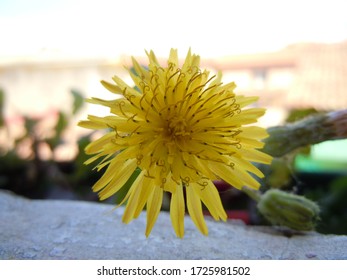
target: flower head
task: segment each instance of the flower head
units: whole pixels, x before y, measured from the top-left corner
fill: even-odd
[[[238,189],[245,185],[255,189],[259,188],[259,183],[249,172],[259,177],[264,175],[250,162],[271,163],[271,157],[257,150],[264,146],[260,140],[267,137],[266,129],[248,125],[255,122],[266,110],[258,108],[243,108],[256,101],[257,97],[247,97],[235,95],[233,91],[236,85],[232,83],[225,84],[221,83],[222,74],[211,76],[209,72],[199,68],[200,58],[189,51],[183,64],[180,68],[177,51],[172,49],[166,66],[161,66],[153,52],[147,53],[149,64],[147,68],[143,67],[133,58],[133,68],[128,71],[136,87],[128,85],[117,76],[113,77],[114,83],[102,81],[105,88],[121,97],[111,101],[92,98],[89,102],[109,107],[112,115],[104,117],[89,116],[87,121],[81,121],[78,125],[93,129],[111,129],[108,133],[87,146],[86,153],[95,155],[87,161],[87,165],[100,157],[104,159],[96,166],[99,170],[107,166],[105,173],[93,187],[94,191],[99,192],[100,199],[106,199],[119,191],[138,167],[141,171],[129,189],[123,202],[127,201],[122,221],[127,223],[138,216],[146,205],[147,221],[146,235],[149,235],[156,220],[162,204],[163,192],[171,192],[170,213],[173,226],[177,236],[184,237],[184,223],[185,207],[199,230],[204,234],[209,233],[202,212],[202,203],[206,206],[215,220],[226,220],[227,216],[224,210],[217,190],[212,181],[220,178]]]

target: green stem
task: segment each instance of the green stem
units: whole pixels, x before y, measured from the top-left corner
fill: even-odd
[[[274,157],[280,157],[300,147],[318,143],[328,140],[341,139],[346,138],[346,128],[347,110],[342,110],[340,111],[314,115],[297,122],[275,127],[268,128],[269,137],[264,140],[265,145],[262,151]]]
[[[245,186],[245,187],[242,188],[242,191],[245,193],[251,198],[257,202],[259,202],[261,197],[261,195],[259,191],[255,190]]]

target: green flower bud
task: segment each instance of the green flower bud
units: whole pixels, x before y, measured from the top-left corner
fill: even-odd
[[[260,199],[257,206],[260,212],[271,224],[276,225],[285,226],[292,229],[302,231],[309,231],[314,229],[316,223],[319,219],[319,206],[314,202],[302,196],[291,194],[280,190],[272,189],[263,194]]]

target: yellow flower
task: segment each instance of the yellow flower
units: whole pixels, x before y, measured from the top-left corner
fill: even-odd
[[[97,166],[98,171],[107,166],[105,173],[93,187],[94,192],[98,192],[101,200],[108,198],[120,190],[137,168],[141,170],[129,190],[123,202],[127,201],[122,221],[126,223],[138,217],[146,205],[147,217],[146,237],[150,234],[161,208],[163,192],[171,192],[170,213],[173,227],[177,236],[184,237],[184,219],[186,207],[194,223],[203,234],[207,234],[208,230],[202,212],[202,202],[215,220],[226,220],[227,216],[224,210],[217,190],[212,181],[221,179],[240,189],[244,186],[259,189],[259,183],[249,172],[259,177],[264,175],[250,162],[271,163],[271,157],[257,150],[264,145],[259,141],[267,136],[266,129],[254,126],[244,126],[255,122],[266,110],[257,108],[244,109],[244,107],[256,101],[257,97],[247,97],[235,95],[233,91],[236,86],[234,83],[222,84],[220,73],[210,77],[210,73],[199,68],[200,58],[189,51],[183,65],[179,67],[177,50],[172,49],[166,66],[161,66],[153,52],[147,53],[149,64],[147,68],[142,67],[133,57],[133,68],[128,71],[136,87],[127,84],[117,76],[112,77],[115,84],[101,81],[105,88],[121,97],[111,101],[92,98],[89,102],[109,107],[111,115],[106,117],[88,116],[88,120],[79,122],[80,126],[92,129],[111,129],[108,133],[87,146],[86,154],[96,154],[86,162],[88,164],[99,158],[104,158]]]

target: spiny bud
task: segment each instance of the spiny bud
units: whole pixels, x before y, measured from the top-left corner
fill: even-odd
[[[269,137],[264,140],[265,145],[262,151],[274,157],[280,157],[300,147],[318,143],[329,140],[344,139],[347,137],[347,131],[346,127],[347,121],[347,110],[341,110],[339,111],[326,113],[316,114],[299,121],[281,126],[272,127],[268,128]]]
[[[319,218],[319,206],[314,202],[302,196],[297,195],[274,189],[268,191],[262,195],[257,206],[260,212],[271,224],[276,225],[285,226],[292,229],[302,231],[308,231],[313,230]]]

